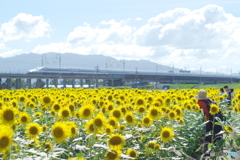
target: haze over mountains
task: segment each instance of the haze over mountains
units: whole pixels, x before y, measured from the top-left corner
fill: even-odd
[[[138,71],[165,72],[173,70],[173,66],[166,66],[149,61],[145,60],[118,60],[114,58],[108,56],[98,55],[82,55],[70,53],[61,54],[55,53],[38,54],[32,53],[27,54],[23,54],[12,57],[2,58],[0,56],[0,73],[25,73],[30,70],[35,68],[45,66],[43,67],[66,68],[81,68],[96,69],[96,68],[104,70],[113,70]],[[174,72],[179,71],[180,70],[174,67]]]

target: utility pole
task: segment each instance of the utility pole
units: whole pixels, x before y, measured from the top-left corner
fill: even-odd
[[[97,74],[96,81],[96,88],[98,88],[98,78],[99,68],[97,64],[96,70]]]

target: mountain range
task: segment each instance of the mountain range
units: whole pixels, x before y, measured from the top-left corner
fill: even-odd
[[[70,68],[92,69],[107,70],[115,70],[136,71],[140,71],[163,72],[167,72],[173,70],[173,68],[169,66],[162,65],[146,60],[118,60],[114,58],[109,56],[97,55],[82,55],[70,53],[61,54],[50,52],[52,53],[38,54],[32,53],[17,55],[13,57],[1,58],[0,56],[0,73],[25,73],[32,69],[39,67]],[[174,71],[178,71],[180,70],[174,67]]]

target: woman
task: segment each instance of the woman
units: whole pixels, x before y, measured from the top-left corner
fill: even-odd
[[[220,140],[222,139],[222,135],[221,134],[217,135],[221,130],[222,132],[222,126],[218,125],[212,125],[215,124],[211,122],[216,122],[214,116],[209,113],[210,107],[211,104],[215,102],[211,101],[207,95],[207,92],[204,90],[200,90],[196,96],[195,97],[197,100],[198,98],[198,103],[200,107],[203,111],[206,121],[209,121],[206,123],[205,136],[206,134],[204,141],[205,141],[203,150],[204,154],[208,154],[205,152],[209,149],[207,147],[208,143],[214,143],[218,140]],[[212,135],[211,133],[212,131]]]

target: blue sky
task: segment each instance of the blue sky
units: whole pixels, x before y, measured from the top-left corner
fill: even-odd
[[[93,0],[88,1],[70,0],[44,0],[40,1],[24,0],[12,0],[6,1],[0,0],[0,57],[9,57],[25,53],[33,52],[40,54],[48,52],[55,52],[64,53],[68,52],[87,55],[88,54],[100,54],[120,59],[134,59],[138,60],[143,59],[148,60],[165,65],[173,65],[179,68],[197,69],[201,67],[205,70],[217,72],[239,72],[240,44],[240,0],[204,0],[200,1],[186,0],[171,0],[167,1],[153,0],[103,0],[99,1]]]

